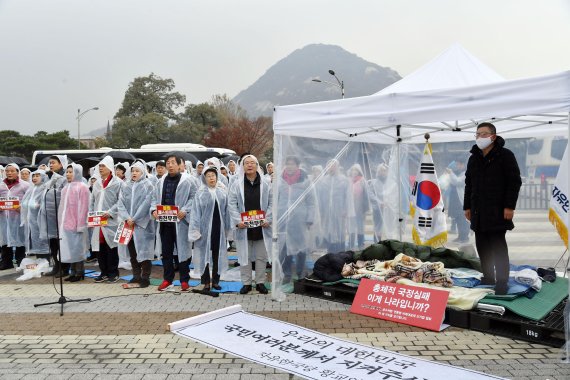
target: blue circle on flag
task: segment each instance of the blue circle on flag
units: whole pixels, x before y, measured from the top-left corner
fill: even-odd
[[[417,193],[416,206],[424,210],[430,210],[437,206],[441,198],[441,193],[439,187],[434,183],[430,181],[423,181],[418,184]]]

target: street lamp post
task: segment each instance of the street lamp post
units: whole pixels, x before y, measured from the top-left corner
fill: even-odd
[[[312,79],[313,82],[319,83],[323,83],[331,85],[337,87],[341,90],[341,95],[343,100],[345,96],[345,93],[344,82],[338,78],[333,70],[328,70],[329,74],[333,76],[336,79],[337,83],[327,81],[318,79]]]
[[[83,116],[88,112],[94,110],[99,110],[99,107],[94,107],[89,109],[88,108],[85,112],[84,110],[82,113],[80,109],[77,110],[77,115],[76,120],[77,118],[78,136],[78,147],[79,151],[81,149],[80,134],[80,121]]]

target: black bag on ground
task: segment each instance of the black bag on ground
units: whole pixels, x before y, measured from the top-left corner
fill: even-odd
[[[313,269],[313,274],[325,282],[332,282],[340,280],[343,278],[341,272],[344,265],[353,261],[354,252],[350,251],[334,253],[328,253],[316,260]]]

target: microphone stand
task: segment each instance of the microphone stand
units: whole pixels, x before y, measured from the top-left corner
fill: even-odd
[[[57,304],[61,305],[60,317],[64,315],[64,304],[71,302],[91,302],[91,298],[73,300],[67,299],[64,295],[63,280],[63,276],[59,276],[60,288],[60,296],[58,300],[59,301],[38,304],[34,304],[34,307],[38,307]],[[57,181],[56,179],[52,188],[54,193],[55,214],[56,222],[57,251],[57,255],[60,266],[60,271],[62,270],[61,265],[62,264],[61,259],[60,241],[59,228],[58,212],[57,191],[56,189]],[[46,211],[46,230],[48,227],[48,221],[47,208]],[[47,198],[49,192],[49,188],[44,197],[44,203]],[[47,234],[48,238],[49,240],[49,234]]]

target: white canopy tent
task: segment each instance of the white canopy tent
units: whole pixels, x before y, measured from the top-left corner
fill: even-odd
[[[478,124],[485,121],[494,122],[499,134],[509,139],[550,135],[568,136],[570,128],[570,71],[526,79],[506,80],[458,45],[454,45],[439,56],[408,76],[379,92],[370,96],[304,104],[276,107],[274,112],[275,154],[276,172],[280,173],[285,163],[285,157],[295,155],[302,157],[309,163],[323,157],[323,152],[329,150],[331,159],[324,168],[323,173],[316,178],[314,188],[318,190],[320,178],[325,176],[331,161],[341,160],[340,164],[346,169],[355,162],[369,164],[369,180],[374,171],[373,164],[378,164],[378,154],[370,154],[372,145],[395,146],[389,162],[384,160],[394,173],[389,175],[386,191],[391,197],[388,202],[394,211],[390,216],[397,226],[401,241],[405,222],[408,180],[407,163],[400,149],[401,145],[425,143],[424,133],[430,133],[432,143],[474,140],[474,133]],[[284,222],[291,209],[273,211],[278,224]],[[276,181],[274,197],[279,197],[280,180]],[[282,300],[283,294],[277,290],[273,297]],[[393,234],[383,234],[382,238],[398,238]],[[292,207],[302,206],[303,202],[301,198]],[[278,254],[274,248],[273,259],[277,260]],[[311,150],[319,150],[315,155]]]
[[[568,131],[568,113],[570,109],[570,70],[557,74],[464,87],[419,91],[381,93],[370,96],[331,101],[276,107],[274,114],[274,134],[326,139],[384,143],[393,143],[399,141],[414,143],[424,142],[424,134],[429,131],[434,142],[441,142],[471,140],[477,124],[483,121],[494,121],[499,134],[508,134],[510,138],[536,136],[536,130],[529,130],[540,125],[548,125],[539,133],[553,135],[566,135]]]
[[[407,75],[400,80],[376,93],[377,94],[395,93],[463,87],[481,85],[505,81],[505,79],[488,66],[482,62],[459,44],[455,43],[439,55],[415,71]]]

